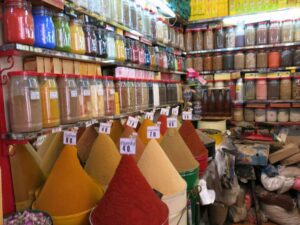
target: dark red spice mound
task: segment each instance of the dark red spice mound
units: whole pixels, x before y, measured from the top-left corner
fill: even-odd
[[[163,115],[160,115],[159,119],[158,120],[160,123],[161,121],[160,127],[160,131],[163,136],[166,132],[167,130],[167,116]]]

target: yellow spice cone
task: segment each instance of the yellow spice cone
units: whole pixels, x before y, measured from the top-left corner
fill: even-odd
[[[43,158],[49,149],[49,147],[53,139],[56,135],[56,133],[51,134],[47,135],[45,139],[41,145],[37,148],[38,155],[39,155],[42,160]]]
[[[142,141],[143,141],[144,145],[147,145],[150,140],[150,139],[147,138],[147,127],[152,126],[156,126],[151,120],[147,119],[145,119],[142,123],[138,131],[138,134]],[[160,143],[162,139],[162,135],[158,140],[157,138],[158,143]]]
[[[117,143],[118,143],[121,136],[124,130],[124,129],[123,125],[122,125],[120,120],[114,120],[112,124],[111,131],[110,135],[109,135],[117,147]]]

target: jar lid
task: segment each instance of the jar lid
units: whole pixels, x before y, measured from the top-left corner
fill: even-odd
[[[57,74],[57,77],[60,78],[80,78],[80,75],[72,74]]]
[[[269,77],[266,79],[271,80],[279,80],[281,78],[277,77]]]
[[[236,103],[238,104],[234,104],[234,108],[243,108],[243,104],[241,103]]]
[[[258,78],[254,78],[257,80],[266,80],[267,78],[260,77]]]
[[[38,76],[49,77],[58,77],[58,74],[50,73],[38,73]]]
[[[109,80],[114,80],[114,77],[110,76],[102,76],[102,79]]]
[[[267,24],[267,21],[262,21],[257,24]]]
[[[283,22],[291,22],[293,20],[291,19],[287,19],[285,20],[281,21]]]
[[[266,105],[263,105],[255,107],[257,109],[266,109]]]
[[[280,77],[281,80],[287,80],[291,79],[291,77]]]
[[[247,77],[249,78],[245,78],[245,80],[256,80],[256,78],[254,77]]]
[[[34,71],[12,71],[14,72],[9,72],[7,73],[9,77],[10,76],[39,76],[39,73],[38,73]]]

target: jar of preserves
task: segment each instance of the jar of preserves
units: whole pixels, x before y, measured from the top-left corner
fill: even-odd
[[[223,27],[219,26],[215,28],[214,37],[214,48],[217,49],[221,49],[225,47],[225,35],[223,29]]]
[[[256,59],[257,68],[267,68],[268,66],[268,55],[264,50],[260,50],[257,54],[257,61]]]
[[[71,39],[70,35],[69,18],[62,13],[57,13],[53,18],[54,25],[55,29],[55,33],[56,43],[55,49],[61,51],[70,52],[71,50]]]
[[[278,78],[268,78],[267,85],[267,99],[270,100],[279,100],[280,94],[279,96],[280,92],[280,82]]]
[[[264,108],[256,108],[255,111],[255,122],[266,122],[266,109]]]
[[[234,69],[239,70],[244,69],[245,67],[245,56],[243,52],[242,51],[238,51],[240,52],[235,53],[234,58]]]
[[[246,24],[245,31],[245,46],[253,46],[255,45],[256,37],[256,31],[254,25],[255,24],[250,23],[252,24]]]
[[[4,5],[3,20],[3,30],[4,34],[3,38],[5,43],[18,43],[30,45],[34,45],[34,22],[33,17],[31,11],[31,3],[27,1],[5,1]]]
[[[293,42],[294,36],[294,25],[292,20],[288,19],[283,21],[282,20],[281,35],[281,42],[284,43]]]
[[[256,44],[259,45],[266,45],[268,41],[268,33],[267,22],[259,22],[257,29],[256,36]]]
[[[278,21],[272,21],[270,22],[269,31],[269,44],[276,44],[280,43],[280,30],[281,32],[280,22]]]
[[[204,33],[204,49],[207,50],[212,50],[213,48],[214,41],[213,38],[213,32],[211,28],[209,28],[205,30]]]
[[[226,28],[225,41],[225,48],[234,48],[235,46],[235,28],[234,26],[230,26]]]
[[[228,52],[224,54],[223,57],[223,69],[226,70],[233,70],[234,68],[234,58],[232,53],[230,52]]]
[[[196,56],[193,60],[193,67],[196,71],[201,72],[199,71],[203,71],[203,59],[200,55],[196,55]]]
[[[272,50],[274,51],[269,52],[268,57],[268,67],[271,68],[278,68],[280,65],[280,52],[276,50]]]
[[[194,46],[193,50],[196,51],[203,50],[204,39],[202,29],[197,29],[199,30],[195,30],[193,34],[193,42]]]
[[[294,40],[295,42],[299,42],[300,40],[300,18],[299,18],[295,20],[294,31]]]
[[[125,79],[121,78],[115,78],[115,91],[118,93],[120,105],[120,112],[123,113],[127,113],[128,111],[128,95],[129,95],[127,87],[127,83]]]
[[[212,71],[212,59],[211,55],[208,55],[208,54],[204,56],[203,61],[203,65],[204,71]]]
[[[77,54],[85,54],[86,50],[85,39],[85,37],[82,25],[82,21],[77,19],[72,19],[70,23],[70,27],[71,45],[71,52]]]
[[[245,58],[245,68],[248,69],[255,69],[256,67],[256,53],[252,50],[248,50],[250,51],[247,51]]]
[[[277,110],[278,109],[269,107],[268,109],[267,107],[267,122],[277,122]]]
[[[85,24],[83,28],[85,36],[86,55],[96,56],[98,53],[98,46],[97,39],[95,31],[96,28],[93,25],[89,24]]]
[[[108,32],[107,35],[107,58],[111,59],[113,59],[111,60],[116,59],[116,51],[115,34],[112,32]]]
[[[280,108],[282,109],[278,109],[278,122],[288,122],[289,120],[289,109]]]
[[[91,77],[89,76],[79,76],[81,77],[77,79],[78,94],[79,100],[79,105],[80,119],[83,120],[88,120],[92,118],[91,96],[90,81]]]
[[[292,50],[288,48],[284,48],[282,52],[281,53],[281,67],[288,67],[293,65],[293,54]]]
[[[300,108],[291,108],[290,111],[290,121],[293,122],[300,122]]]
[[[10,124],[12,132],[16,133],[25,132],[31,132],[40,130],[43,126],[42,121],[42,115],[41,104],[40,89],[39,84],[37,78],[38,74],[33,72],[15,71],[17,72],[9,72],[8,75],[10,79],[9,86],[8,96],[8,100],[10,120]]]
[[[54,49],[56,44],[55,39],[55,29],[54,24],[52,18],[52,14],[50,10],[43,6],[38,6],[40,7],[34,7],[32,12],[34,21],[34,28],[35,40],[34,45],[38,47],[52,49]]]
[[[267,83],[266,78],[257,78],[256,81],[256,99],[259,100],[266,100],[267,98]]]
[[[296,47],[298,48],[294,51],[294,55],[293,60],[294,66],[300,66],[300,47]]]
[[[290,100],[292,96],[292,81],[290,77],[282,77],[280,80],[280,99],[283,100]]]
[[[90,86],[91,90],[91,96],[92,118],[97,119],[104,117],[105,113],[104,108],[104,89],[101,77],[97,78],[99,77],[94,76],[91,80]]]
[[[293,99],[298,100],[300,99],[300,76],[295,75],[293,81]]]
[[[105,108],[104,106],[105,112],[105,116],[111,116],[115,115],[116,111],[115,96],[115,92],[114,81],[113,83],[114,78],[110,76],[103,76],[104,95],[104,102]]]
[[[235,38],[235,47],[244,47],[245,45],[245,35],[244,26],[243,24],[239,24],[236,29]]]
[[[223,68],[223,57],[220,53],[216,53],[213,57],[213,70],[216,71],[221,71]]]
[[[233,120],[237,122],[241,122],[244,121],[244,117],[243,113],[244,115],[243,109],[243,105],[239,104],[235,104],[237,105],[234,105],[233,114]]]
[[[115,41],[116,53],[116,59],[121,62],[124,62],[125,60],[125,47],[124,38],[122,36],[116,35]]]
[[[256,89],[255,91],[256,87],[255,78],[246,78],[245,81],[245,97],[244,95],[245,100],[255,100],[256,94]]]
[[[247,108],[247,106],[244,110],[244,118],[246,122],[254,122],[255,118],[255,109],[253,108]]]

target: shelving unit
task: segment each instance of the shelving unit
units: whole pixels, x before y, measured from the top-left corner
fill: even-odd
[[[263,125],[268,126],[300,126],[300,122],[254,122],[240,121],[242,122],[231,121],[231,125],[232,124],[236,126],[243,127],[248,127],[246,126],[253,127],[258,125],[259,126],[265,126]]]

